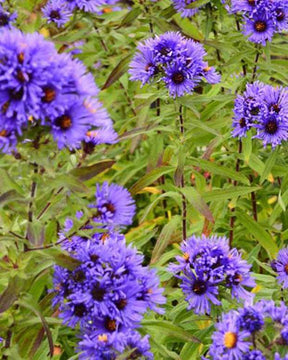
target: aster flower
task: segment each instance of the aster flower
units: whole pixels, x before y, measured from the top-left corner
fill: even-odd
[[[181,280],[180,286],[186,296],[186,300],[189,304],[188,308],[193,310],[197,313],[210,313],[211,305],[221,305],[218,296],[221,289],[230,289],[232,296],[239,300],[250,299],[252,295],[243,286],[251,287],[256,285],[250,274],[250,266],[246,261],[242,260],[240,255],[235,248],[230,250],[227,239],[224,237],[213,236],[209,237],[203,235],[200,237],[193,236],[181,244],[182,256],[176,256],[178,264],[170,264],[169,269],[175,276]]]
[[[238,315],[237,312],[232,311],[227,314],[224,314],[221,321],[216,325],[216,331],[212,336],[213,343],[210,349],[210,353],[213,354],[213,358],[219,360],[224,358],[228,360],[239,360],[243,359],[243,355],[248,352],[251,345],[251,343],[248,338],[250,334],[247,330],[240,330],[237,324],[237,319]]]
[[[288,355],[286,355],[283,357],[281,357],[279,353],[276,353],[275,356],[274,360],[288,360]]]
[[[261,330],[264,324],[264,322],[263,315],[254,308],[252,307],[248,307],[241,310],[240,309],[238,321],[239,328],[249,331],[251,333]]]
[[[12,25],[15,21],[17,17],[17,13],[16,12],[12,13],[11,14],[8,10],[7,12],[0,4],[0,28],[11,28]]]
[[[284,289],[288,287],[288,248],[284,248],[279,251],[277,258],[275,262],[274,267],[278,275],[277,278],[278,281]]]
[[[138,51],[131,62],[129,71],[132,80],[139,80],[143,84],[150,83],[154,80],[163,81],[168,89],[171,97],[183,96],[184,94],[193,92],[194,87],[204,78],[207,81],[212,84],[216,83],[220,81],[220,77],[213,68],[208,66],[208,63],[203,60],[206,53],[202,45],[184,37],[179,32],[168,32],[147,40],[138,46]]]
[[[191,17],[197,13],[198,12],[198,8],[192,8],[190,9],[186,6],[194,2],[196,0],[173,0],[173,5],[176,11],[180,13],[182,17]]]
[[[99,184],[96,185],[96,191],[95,195],[96,199],[96,203],[89,206],[92,208],[96,208],[95,221],[103,223],[113,227],[121,225],[122,226],[126,226],[131,224],[135,213],[135,206],[134,201],[131,196],[129,192],[124,188],[116,184],[112,184],[110,185],[106,182],[104,182],[101,188]]]
[[[261,14],[255,13],[252,18],[247,19],[243,33],[248,36],[250,37],[247,39],[253,42],[262,44],[264,46],[266,45],[266,41],[271,41],[274,34],[275,28],[273,22],[274,21],[265,15],[267,14]]]
[[[267,144],[271,144],[273,148],[278,145],[287,140],[288,136],[288,121],[282,121],[276,116],[271,115],[266,118],[262,120],[261,124],[254,125],[257,130],[257,135],[254,137],[263,140],[263,145],[267,147]]]
[[[260,350],[253,350],[243,355],[243,360],[266,360],[266,358]]]
[[[71,11],[69,11],[67,4],[62,2],[64,1],[60,0],[50,0],[42,10],[43,12],[44,18],[46,18],[48,23],[55,23],[59,28],[65,25],[70,19],[72,15]]]

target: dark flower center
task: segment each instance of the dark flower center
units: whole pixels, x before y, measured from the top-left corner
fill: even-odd
[[[50,103],[51,102],[55,99],[56,95],[56,93],[54,89],[47,87],[46,87],[43,89],[44,95],[42,98],[42,101],[46,103]]]
[[[256,0],[248,0],[249,5],[251,6],[255,6],[256,4]]]
[[[285,272],[288,276],[288,262],[284,267]]]
[[[283,21],[285,17],[285,13],[282,9],[278,9],[276,12],[276,17],[277,21]]]
[[[73,279],[75,282],[79,282],[79,283],[83,282],[86,278],[85,272],[82,270],[78,270],[76,271],[75,271],[73,275]]]
[[[240,127],[243,128],[246,126],[246,122],[244,118],[241,118],[239,122]]]
[[[17,78],[20,82],[24,83],[26,80],[24,73],[20,70],[18,70],[17,73],[16,78],[17,76]]]
[[[20,90],[16,91],[14,90],[10,91],[10,95],[13,100],[20,101],[22,98],[24,94],[24,90],[22,87]]]
[[[97,301],[103,301],[105,293],[105,289],[99,287],[99,284],[96,284],[91,291],[92,298]]]
[[[258,115],[260,110],[259,107],[255,107],[250,110],[251,115]]]
[[[254,29],[258,32],[265,32],[267,28],[267,23],[263,21],[259,21],[261,20],[257,21],[256,21],[254,25]]]
[[[140,358],[141,354],[142,355],[140,351],[137,349],[135,349],[127,358],[127,360],[134,360]]]
[[[278,114],[280,112],[280,108],[278,104],[273,104],[272,106],[271,104],[270,110],[272,110]]]
[[[53,19],[59,20],[61,19],[61,15],[60,15],[59,11],[55,10],[52,10],[50,13],[50,18]]]
[[[0,15],[0,27],[5,26],[9,24],[9,18],[6,14],[2,13]]]
[[[85,315],[86,311],[86,306],[83,304],[76,304],[74,307],[74,315],[76,315],[78,317],[83,317]]]
[[[90,255],[90,259],[92,262],[96,262],[99,258],[100,257],[96,254],[92,254]]]
[[[204,281],[200,280],[196,280],[193,285],[192,288],[193,292],[198,295],[202,295],[206,292],[207,288],[206,283]]]
[[[22,64],[23,64],[24,60],[24,53],[22,52],[19,54],[18,54],[17,58],[19,63]]]
[[[127,305],[127,301],[126,299],[122,299],[120,300],[116,303],[116,307],[120,310],[123,310]]]
[[[160,55],[167,56],[171,50],[169,47],[163,47],[158,51],[162,54]]]
[[[116,320],[110,319],[112,318],[107,317],[104,322],[104,325],[107,330],[112,332],[116,331],[117,327],[117,325]]]
[[[149,69],[154,65],[152,63],[148,63],[145,67],[145,70],[146,72],[150,70]]]
[[[276,121],[275,120],[272,120],[268,121],[265,125],[265,131],[270,134],[272,135],[276,133],[278,129],[278,125]]]
[[[112,213],[115,213],[115,209],[116,210],[114,205],[110,203],[107,203],[103,205],[104,208],[105,206],[107,210]]]
[[[183,73],[181,72],[178,72],[174,73],[172,77],[172,81],[176,84],[179,84],[183,83],[184,79],[185,81],[185,77]]]
[[[6,137],[7,133],[7,131],[5,130],[1,130],[0,133],[0,137]]]
[[[239,285],[243,280],[243,278],[241,274],[237,274],[237,273],[232,277],[232,281],[233,285]]]
[[[7,111],[10,105],[9,101],[8,101],[3,104],[1,110],[3,114],[4,112],[4,115]]]
[[[59,117],[55,120],[55,124],[61,128],[62,130],[66,130],[70,128],[72,125],[72,121],[70,117],[66,115],[61,115],[63,116]]]

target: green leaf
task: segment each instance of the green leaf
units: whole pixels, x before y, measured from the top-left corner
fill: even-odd
[[[132,55],[129,54],[129,55],[123,58],[112,71],[109,76],[104,85],[102,88],[102,90],[106,89],[109,87],[119,79],[121,78],[123,74],[125,74],[128,70],[129,64],[131,60]]]
[[[132,195],[134,195],[138,193],[145,187],[151,184],[161,177],[162,175],[167,174],[173,171],[175,168],[171,166],[163,166],[156,169],[153,169],[152,171],[145,175],[136,182],[129,190]]]
[[[257,191],[262,188],[258,187],[240,187],[242,186],[235,187],[231,186],[231,187],[224,189],[218,189],[203,193],[202,196],[204,200],[209,201],[218,201],[230,199],[239,197],[240,196],[248,195],[249,193]]]
[[[56,264],[63,267],[68,269],[69,270],[73,270],[78,267],[81,263],[82,262],[78,260],[72,257],[71,257],[60,250],[51,248],[52,249],[49,249],[45,250],[45,254],[46,254],[53,258]]]
[[[243,226],[250,232],[261,245],[267,252],[270,258],[275,258],[278,252],[278,247],[275,241],[269,233],[265,230],[263,228],[260,224],[255,221],[249,216],[243,212],[237,211],[236,213],[236,217],[241,224]]]
[[[268,158],[267,162],[266,160],[265,166],[260,178],[260,184],[261,184],[266,180],[272,169],[276,161],[278,155],[278,151],[276,150],[272,150],[272,152]]]
[[[181,221],[181,216],[174,216],[163,228],[159,236],[155,245],[152,253],[151,264],[155,264],[158,260],[167,247],[171,241],[172,234],[174,233]]]
[[[22,200],[22,201],[24,200],[23,196],[19,194],[16,190],[10,190],[0,195],[0,203],[3,207],[3,205],[12,201],[18,200],[18,201]]]
[[[210,0],[196,0],[196,1],[190,4],[185,6],[188,9],[198,8],[210,2]]]
[[[163,335],[165,335],[179,340],[183,342],[193,342],[200,343],[200,340],[188,332],[168,321],[154,320],[143,320],[142,323],[144,329],[145,327],[148,331],[148,334],[150,329],[156,330],[158,332]]]
[[[208,220],[213,223],[214,223],[214,218],[208,206],[204,200],[198,192],[192,187],[187,187],[179,189],[180,191],[185,197],[192,206],[198,211]]]
[[[133,9],[126,14],[118,28],[120,28],[124,26],[130,25],[134,20],[138,18],[138,16],[142,13],[142,9],[139,7],[134,7]]]
[[[69,174],[73,175],[73,176],[81,181],[86,181],[96,176],[101,173],[110,168],[115,164],[115,160],[103,160],[92,165],[84,167],[74,169],[69,172]]]
[[[210,172],[213,174],[222,176],[226,178],[231,178],[231,179],[239,181],[247,185],[251,184],[250,183],[247,177],[244,175],[234,170],[229,168],[222,165],[219,165],[210,161],[205,160],[201,159],[192,158],[191,162],[192,162],[193,165],[198,166],[202,169],[206,171]]]
[[[12,277],[14,278],[10,278],[7,288],[4,290],[0,296],[0,313],[4,312],[5,311],[17,300],[18,295],[22,288],[23,279],[22,281],[19,277]]]

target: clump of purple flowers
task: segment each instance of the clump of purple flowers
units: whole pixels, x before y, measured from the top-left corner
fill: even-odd
[[[109,352],[121,351],[127,347],[135,350],[133,345],[137,346],[140,354],[140,349],[145,358],[150,359],[151,355],[147,348],[147,338],[141,339],[134,330],[139,326],[145,312],[149,309],[160,313],[164,311],[157,306],[166,302],[162,294],[163,289],[159,288],[159,280],[154,270],[142,265],[143,257],[130,245],[126,245],[124,236],[117,233],[103,233],[95,232],[90,238],[74,237],[70,240],[64,240],[63,245],[64,249],[70,250],[70,255],[79,261],[79,265],[72,271],[56,265],[53,279],[55,295],[53,302],[53,306],[59,306],[60,316],[66,324],[72,327],[80,325],[82,340],[79,345],[79,349],[85,352],[81,359],[91,359],[91,352],[100,355],[98,351]]]
[[[231,12],[242,12],[244,19],[244,28],[243,33],[250,37],[247,39],[255,43],[259,43],[265,45],[267,41],[271,41],[274,34],[288,30],[288,0],[232,0]]]
[[[64,147],[77,148],[84,144],[90,152],[98,143],[115,143],[117,136],[112,127],[112,120],[97,98],[99,90],[95,84],[92,74],[88,73],[84,65],[69,54],[58,54],[54,44],[45,40],[38,34],[24,34],[16,29],[2,29],[0,36],[0,148],[4,152],[10,152],[15,149],[17,142],[26,141],[34,141],[34,147],[39,147],[41,143],[40,139],[50,133],[60,149]],[[96,132],[100,134],[105,131],[104,141]],[[29,139],[32,134],[33,138]]]
[[[273,261],[271,265],[274,271],[278,274],[277,279],[278,281],[284,289],[288,288],[288,247],[281,249],[278,254],[277,259]]]
[[[261,300],[254,305],[248,306],[237,311],[233,310],[228,313],[223,315],[221,321],[215,325],[216,330],[212,336],[213,343],[209,351],[209,359],[218,360],[226,359],[227,360],[263,360],[275,358],[281,360],[279,353],[283,355],[287,353],[287,347],[288,343],[286,337],[288,326],[288,307],[282,302],[279,307],[272,301]],[[271,335],[267,336],[268,332]]]
[[[220,82],[220,77],[213,67],[209,67],[207,62],[203,61],[206,53],[202,45],[192,40],[186,38],[177,32],[167,32],[165,34],[151,38],[138,45],[138,51],[131,63],[129,72],[131,76],[131,80],[137,80],[142,82],[142,85],[156,81],[158,82],[163,81],[165,85],[168,89],[171,96],[176,97],[182,96],[187,93],[191,93],[203,78],[209,83],[214,84]]]
[[[186,297],[188,304],[188,309],[192,309],[196,314],[209,314],[211,310],[211,305],[221,306],[220,292],[227,292],[227,288],[232,296],[238,300],[246,300],[251,299],[253,295],[244,288],[247,287],[254,287],[255,283],[250,274],[250,270],[251,266],[244,260],[235,248],[230,250],[227,238],[215,236],[207,237],[202,235],[202,237],[193,236],[182,243],[181,248],[183,255],[176,257],[178,264],[171,264],[169,268],[181,282],[180,286]]]
[[[235,101],[234,110],[233,130],[232,135],[239,138],[246,136],[247,132],[254,129],[255,134],[254,137],[262,140],[264,146],[270,144],[274,147],[280,144],[288,139],[288,92],[286,88],[278,87],[267,85],[257,81],[251,84],[247,84],[246,89],[242,95],[238,95]]]

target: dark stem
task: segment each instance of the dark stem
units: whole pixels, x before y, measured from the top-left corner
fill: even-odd
[[[257,210],[257,204],[256,193],[254,192],[252,192],[251,195],[252,209],[253,213],[253,217],[256,222],[258,221]],[[252,186],[253,180],[253,176],[251,175],[250,174],[249,179]]]
[[[229,240],[229,244],[231,248],[232,246],[234,235],[234,229],[235,221],[236,217],[233,215],[235,211],[235,207],[234,206],[231,210],[232,215],[230,219],[230,227]],[[241,161],[239,157],[237,157],[236,166],[235,168],[236,172],[239,172],[240,166],[240,161]],[[242,143],[241,139],[239,139],[238,152],[239,156],[242,152]],[[233,183],[234,186],[237,186],[237,180],[234,180]]]
[[[5,349],[9,349],[11,344],[12,334],[12,333],[11,329],[8,329],[7,334],[7,336],[5,342]],[[8,356],[7,355],[3,355],[2,358],[2,360],[7,360],[8,358]]]
[[[182,237],[184,241],[187,237],[187,219],[186,221],[187,215],[187,205],[185,196],[182,193]],[[184,136],[184,126],[183,109],[182,105],[180,105],[179,110],[180,130],[182,136]],[[181,188],[184,188],[185,186],[184,170],[183,168],[183,173],[181,176],[181,183],[180,181]]]
[[[33,221],[33,209],[32,211],[33,201],[35,196],[37,183],[34,181],[33,180],[31,187],[31,191],[30,195],[31,199],[29,203],[28,217],[28,221],[31,222]],[[35,163],[33,164],[34,168],[34,174],[37,174],[38,172],[38,164]]]
[[[105,43],[103,39],[97,26],[94,24],[94,29],[96,30],[97,34],[98,35],[102,46],[106,53],[107,51],[108,53],[108,48]]]
[[[257,66],[260,55],[260,53],[257,48],[257,52],[255,58],[254,65],[255,63],[252,76],[252,81],[254,81],[256,77],[257,71]]]
[[[242,67],[243,75],[245,76],[247,75],[247,71],[245,63],[243,59],[241,59]],[[235,19],[237,30],[238,31],[240,32],[241,30],[240,24],[238,18],[237,20],[237,16],[235,16]]]

